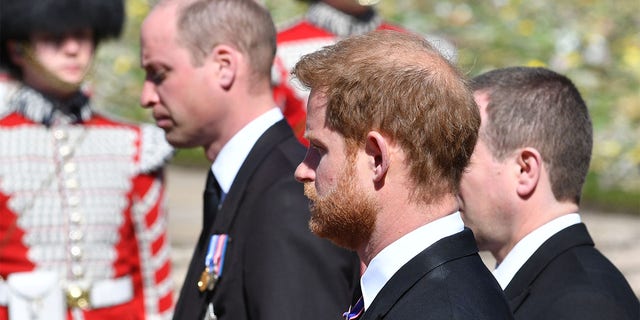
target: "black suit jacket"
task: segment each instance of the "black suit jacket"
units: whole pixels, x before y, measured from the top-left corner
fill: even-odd
[[[505,293],[517,319],[640,319],[640,305],[630,286],[617,268],[597,250],[584,224],[580,223],[569,227],[559,232],[546,241],[519,270],[505,289]]]
[[[385,285],[362,316],[362,320],[383,319],[401,320],[408,319],[513,319],[510,310],[500,287],[479,256],[472,232],[468,228],[463,231],[442,239],[430,246],[403,266]]]
[[[303,186],[294,179],[294,171],[306,152],[293,135],[289,126],[282,120],[275,124],[265,132],[253,147],[238,173],[220,209],[212,223],[205,219],[202,233],[198,242],[175,310],[174,319],[202,320],[206,306],[212,301],[219,320],[272,319],[338,319],[351,300],[352,293],[359,280],[359,260],[354,253],[341,249],[311,233],[308,227],[309,218],[308,201],[303,193]],[[231,240],[228,245],[223,273],[214,290],[210,292],[200,293],[196,284],[204,268],[204,258],[210,234],[229,234]]]

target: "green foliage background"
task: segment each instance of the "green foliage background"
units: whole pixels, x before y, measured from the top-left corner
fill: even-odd
[[[414,31],[446,38],[458,48],[458,64],[470,77],[494,68],[517,65],[544,66],[566,75],[574,81],[589,106],[594,124],[595,143],[591,169],[585,189],[584,201],[588,204],[640,214],[640,13],[640,0],[603,1],[595,0],[534,1],[508,0],[474,1],[383,0],[377,7],[385,18]],[[124,117],[140,121],[150,121],[149,112],[139,107],[138,99],[144,72],[139,67],[139,25],[151,6],[147,0],[127,0],[128,23],[121,41],[107,43],[100,49],[93,79],[96,96],[103,108]],[[278,26],[286,25],[304,13],[305,2],[293,0],[262,0],[270,9]],[[200,150],[187,150],[179,153],[175,161],[182,164],[206,164]]]

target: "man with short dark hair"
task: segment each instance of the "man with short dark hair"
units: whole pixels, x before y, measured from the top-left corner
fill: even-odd
[[[617,268],[597,250],[578,212],[582,188],[589,168],[592,146],[592,126],[587,107],[576,87],[564,76],[544,68],[511,67],[491,71],[475,77],[472,84],[482,120],[478,141],[468,170],[462,178],[460,199],[462,216],[466,224],[473,230],[480,249],[490,251],[497,260],[497,268],[492,272],[504,290],[517,319],[639,319],[640,305],[629,285]]]

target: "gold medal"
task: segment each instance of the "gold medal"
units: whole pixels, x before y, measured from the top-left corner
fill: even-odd
[[[206,267],[204,271],[202,273],[200,279],[197,284],[198,288],[200,292],[205,292],[203,291],[207,290],[210,285],[211,279],[211,274],[208,267]]]

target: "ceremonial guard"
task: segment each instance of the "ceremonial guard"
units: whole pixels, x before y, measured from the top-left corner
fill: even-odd
[[[375,7],[381,0],[299,0],[310,4],[304,16],[279,31],[277,35],[277,53],[274,63],[273,71],[274,95],[276,102],[283,110],[284,115],[297,137],[303,144],[308,145],[307,141],[303,137],[305,129],[306,107],[309,91],[294,78],[290,74],[295,64],[305,55],[323,48],[349,36],[363,34],[376,30],[392,30],[406,32],[410,31],[384,20]],[[457,53],[455,47],[445,39],[430,34],[425,37],[447,58],[452,61],[456,60]]]
[[[0,0],[1,15],[0,30],[2,68],[10,71],[12,83],[5,83],[5,92],[0,99],[0,319],[170,319],[173,306],[172,285],[164,192],[163,167],[173,152],[160,129],[150,125],[136,125],[114,120],[92,109],[92,102],[83,85],[99,42],[120,35],[124,18],[123,0]]]

